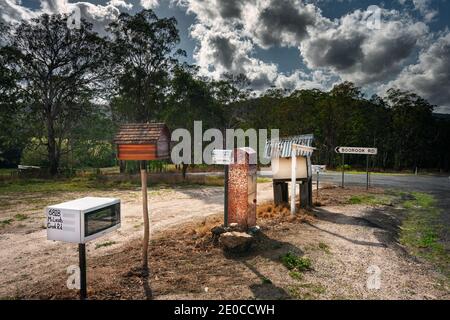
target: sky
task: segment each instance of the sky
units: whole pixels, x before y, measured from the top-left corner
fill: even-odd
[[[153,0],[0,0],[0,20],[12,23],[21,19],[29,19],[41,13],[72,12],[74,5],[79,8],[83,17],[92,22],[99,33],[104,32],[104,27],[122,12],[135,13],[145,8],[154,10],[160,18],[174,16],[177,20],[181,38],[180,47],[187,52],[187,62],[199,65],[201,74],[216,79],[220,78],[224,73],[246,74],[255,90],[261,91],[274,86],[291,90],[316,88],[326,90],[343,81],[353,81],[369,97],[373,94],[383,95],[392,87],[415,92],[438,106],[434,112],[450,113],[450,0],[393,0],[387,1],[363,0]]]

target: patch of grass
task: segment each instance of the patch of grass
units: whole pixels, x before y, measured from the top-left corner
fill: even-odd
[[[326,292],[326,288],[323,285],[319,284],[305,283],[307,284],[300,284],[299,286],[303,288],[308,289],[313,293],[318,294],[322,294]]]
[[[320,284],[314,284],[309,283],[305,284],[301,284],[290,286],[287,288],[289,293],[292,297],[296,299],[307,300],[316,299],[322,294],[326,292],[326,288]]]
[[[28,219],[28,216],[24,214],[17,214],[14,216],[15,220],[20,221],[22,221]]]
[[[386,195],[379,195],[366,194],[362,194],[358,195],[352,195],[348,201],[348,204],[358,204],[377,205],[390,205],[392,201],[392,198]]]
[[[95,247],[95,249],[98,249],[103,247],[107,247],[113,245],[117,243],[116,241],[108,241],[101,243],[97,243]]]
[[[297,271],[303,271],[312,270],[310,258],[302,257],[297,256],[291,252],[289,252],[284,255],[281,256],[280,259],[282,263],[287,269]]]
[[[206,176],[204,185],[211,186],[223,186],[224,184],[224,178],[220,176]]]
[[[0,226],[4,226],[9,225],[13,222],[13,219],[4,219],[6,220],[1,220],[0,222]]]
[[[19,193],[30,192],[41,192],[45,193],[52,192],[72,192],[94,190],[125,189],[129,189],[133,187],[139,187],[141,183],[129,181],[122,182],[98,178],[80,177],[69,179],[19,179],[0,181],[0,193],[8,193],[15,192]]]
[[[271,178],[263,177],[257,177],[257,183],[261,183],[272,182],[272,179]]]
[[[318,247],[322,250],[328,254],[331,253],[330,250],[329,246],[325,243],[323,242],[319,242],[319,243]]]
[[[440,218],[441,212],[436,206],[436,202],[433,196],[425,193],[412,192],[409,198],[403,201],[402,206],[408,213],[402,223],[399,239],[401,243],[407,247],[411,254],[427,259],[434,264],[450,279],[450,256],[441,238],[441,234],[445,231],[445,226],[442,225]]]
[[[291,278],[298,280],[302,280],[303,278],[303,276],[301,272],[295,271],[290,271],[289,274]]]
[[[262,284],[272,284],[272,282],[269,278],[263,277],[262,280]]]

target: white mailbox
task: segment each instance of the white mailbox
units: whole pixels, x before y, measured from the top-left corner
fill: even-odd
[[[120,215],[120,199],[112,198],[86,197],[75,200],[49,206],[46,208],[47,224],[47,239],[75,243],[85,243],[89,241],[119,228],[121,220]]]

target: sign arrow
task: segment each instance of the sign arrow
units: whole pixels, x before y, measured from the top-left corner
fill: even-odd
[[[359,147],[336,147],[335,150],[336,153],[345,154],[354,154],[373,155],[377,155],[378,151],[378,149],[377,148]]]

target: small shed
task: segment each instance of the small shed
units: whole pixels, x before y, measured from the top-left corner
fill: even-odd
[[[130,124],[125,124],[120,127],[113,141],[117,144],[117,156],[119,160],[158,160],[169,159],[170,155],[170,132],[167,126],[163,123],[128,123]]]

